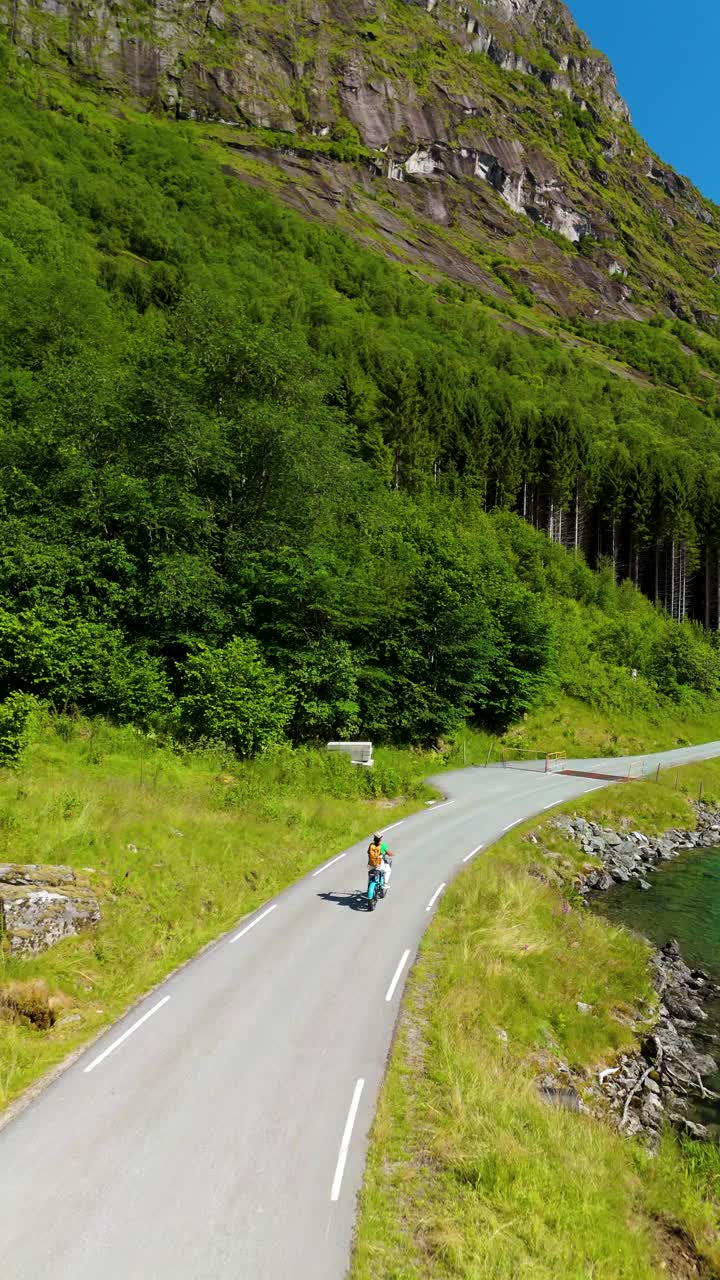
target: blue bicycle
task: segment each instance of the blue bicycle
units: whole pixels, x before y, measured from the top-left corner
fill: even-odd
[[[383,868],[369,868],[367,894],[367,910],[374,911],[379,898],[384,898],[386,893],[385,882],[385,874]]]

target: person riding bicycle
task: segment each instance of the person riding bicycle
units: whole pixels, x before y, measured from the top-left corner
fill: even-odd
[[[368,870],[373,869],[382,873],[384,886],[387,892],[392,872],[391,860],[394,855],[389,850],[387,844],[379,833],[375,833],[368,849]]]

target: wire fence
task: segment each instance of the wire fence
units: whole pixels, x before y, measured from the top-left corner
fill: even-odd
[[[543,773],[552,772],[561,772],[565,769],[567,762],[566,752],[543,752],[536,747],[532,749],[502,745],[493,743],[488,750],[486,762],[486,766],[491,766]]]
[[[573,776],[593,778],[610,782],[639,781],[645,778],[658,782],[666,769],[672,777],[673,766],[663,768],[662,762],[642,757],[630,760],[605,761],[603,768],[593,769],[590,761],[585,768],[568,768],[567,753],[560,751],[544,752],[540,749],[511,746],[493,741],[488,749],[485,763],[487,767],[511,769],[541,773],[561,773]],[[702,803],[705,783],[701,779],[698,783],[693,782],[692,789],[698,787],[697,800]],[[674,790],[680,789],[680,769],[674,766]],[[687,787],[682,787],[687,794]]]

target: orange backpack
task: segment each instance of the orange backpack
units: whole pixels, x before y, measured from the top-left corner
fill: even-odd
[[[368,850],[368,862],[371,867],[379,868],[382,864],[381,847],[379,844],[371,843]]]

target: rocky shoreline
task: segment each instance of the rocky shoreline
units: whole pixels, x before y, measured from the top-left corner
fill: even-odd
[[[693,1138],[704,1139],[711,1137],[707,1127],[693,1121],[687,1115],[693,1101],[718,1100],[718,1095],[705,1087],[704,1078],[718,1070],[716,1060],[698,1044],[699,1027],[707,1018],[702,1002],[718,994],[720,990],[704,971],[689,968],[683,960],[676,942],[672,939],[653,957],[654,983],[660,997],[660,1018],[635,1055],[622,1055],[615,1067],[600,1072],[597,1085],[618,1127],[625,1133],[646,1138],[654,1146],[665,1119]]]
[[[707,1127],[695,1122],[688,1115],[694,1101],[720,1101],[720,1097],[705,1086],[704,1079],[718,1070],[718,1063],[708,1047],[720,1058],[720,1037],[703,1028],[708,1016],[703,1005],[720,996],[720,986],[703,970],[690,968],[683,959],[676,941],[672,940],[653,955],[653,983],[660,999],[659,1018],[636,1054],[622,1055],[614,1065],[603,1069],[590,1087],[578,1081],[577,1108],[608,1114],[622,1132],[641,1137],[654,1147],[665,1120],[695,1139],[711,1137]],[[673,859],[686,849],[720,847],[720,813],[705,805],[696,804],[697,830],[670,830],[661,837],[648,837],[639,831],[617,832],[581,818],[557,817],[552,823],[581,846],[582,851],[600,860],[602,867],[588,866],[574,884],[583,901],[590,903],[592,894],[605,891],[615,884],[636,881],[639,890],[652,888],[648,878],[659,864]],[[546,1079],[540,1086],[545,1095],[553,1094],[553,1083]]]
[[[693,830],[671,829],[661,837],[649,837],[638,831],[617,832],[581,818],[558,817],[553,820],[555,826],[573,838],[585,853],[601,860],[602,868],[593,868],[584,873],[577,883],[578,892],[584,896],[594,891],[605,891],[614,884],[636,880],[640,889],[650,889],[648,878],[659,864],[672,860],[684,851],[696,848],[715,848],[720,846],[720,813],[702,803],[696,803],[697,827]]]

